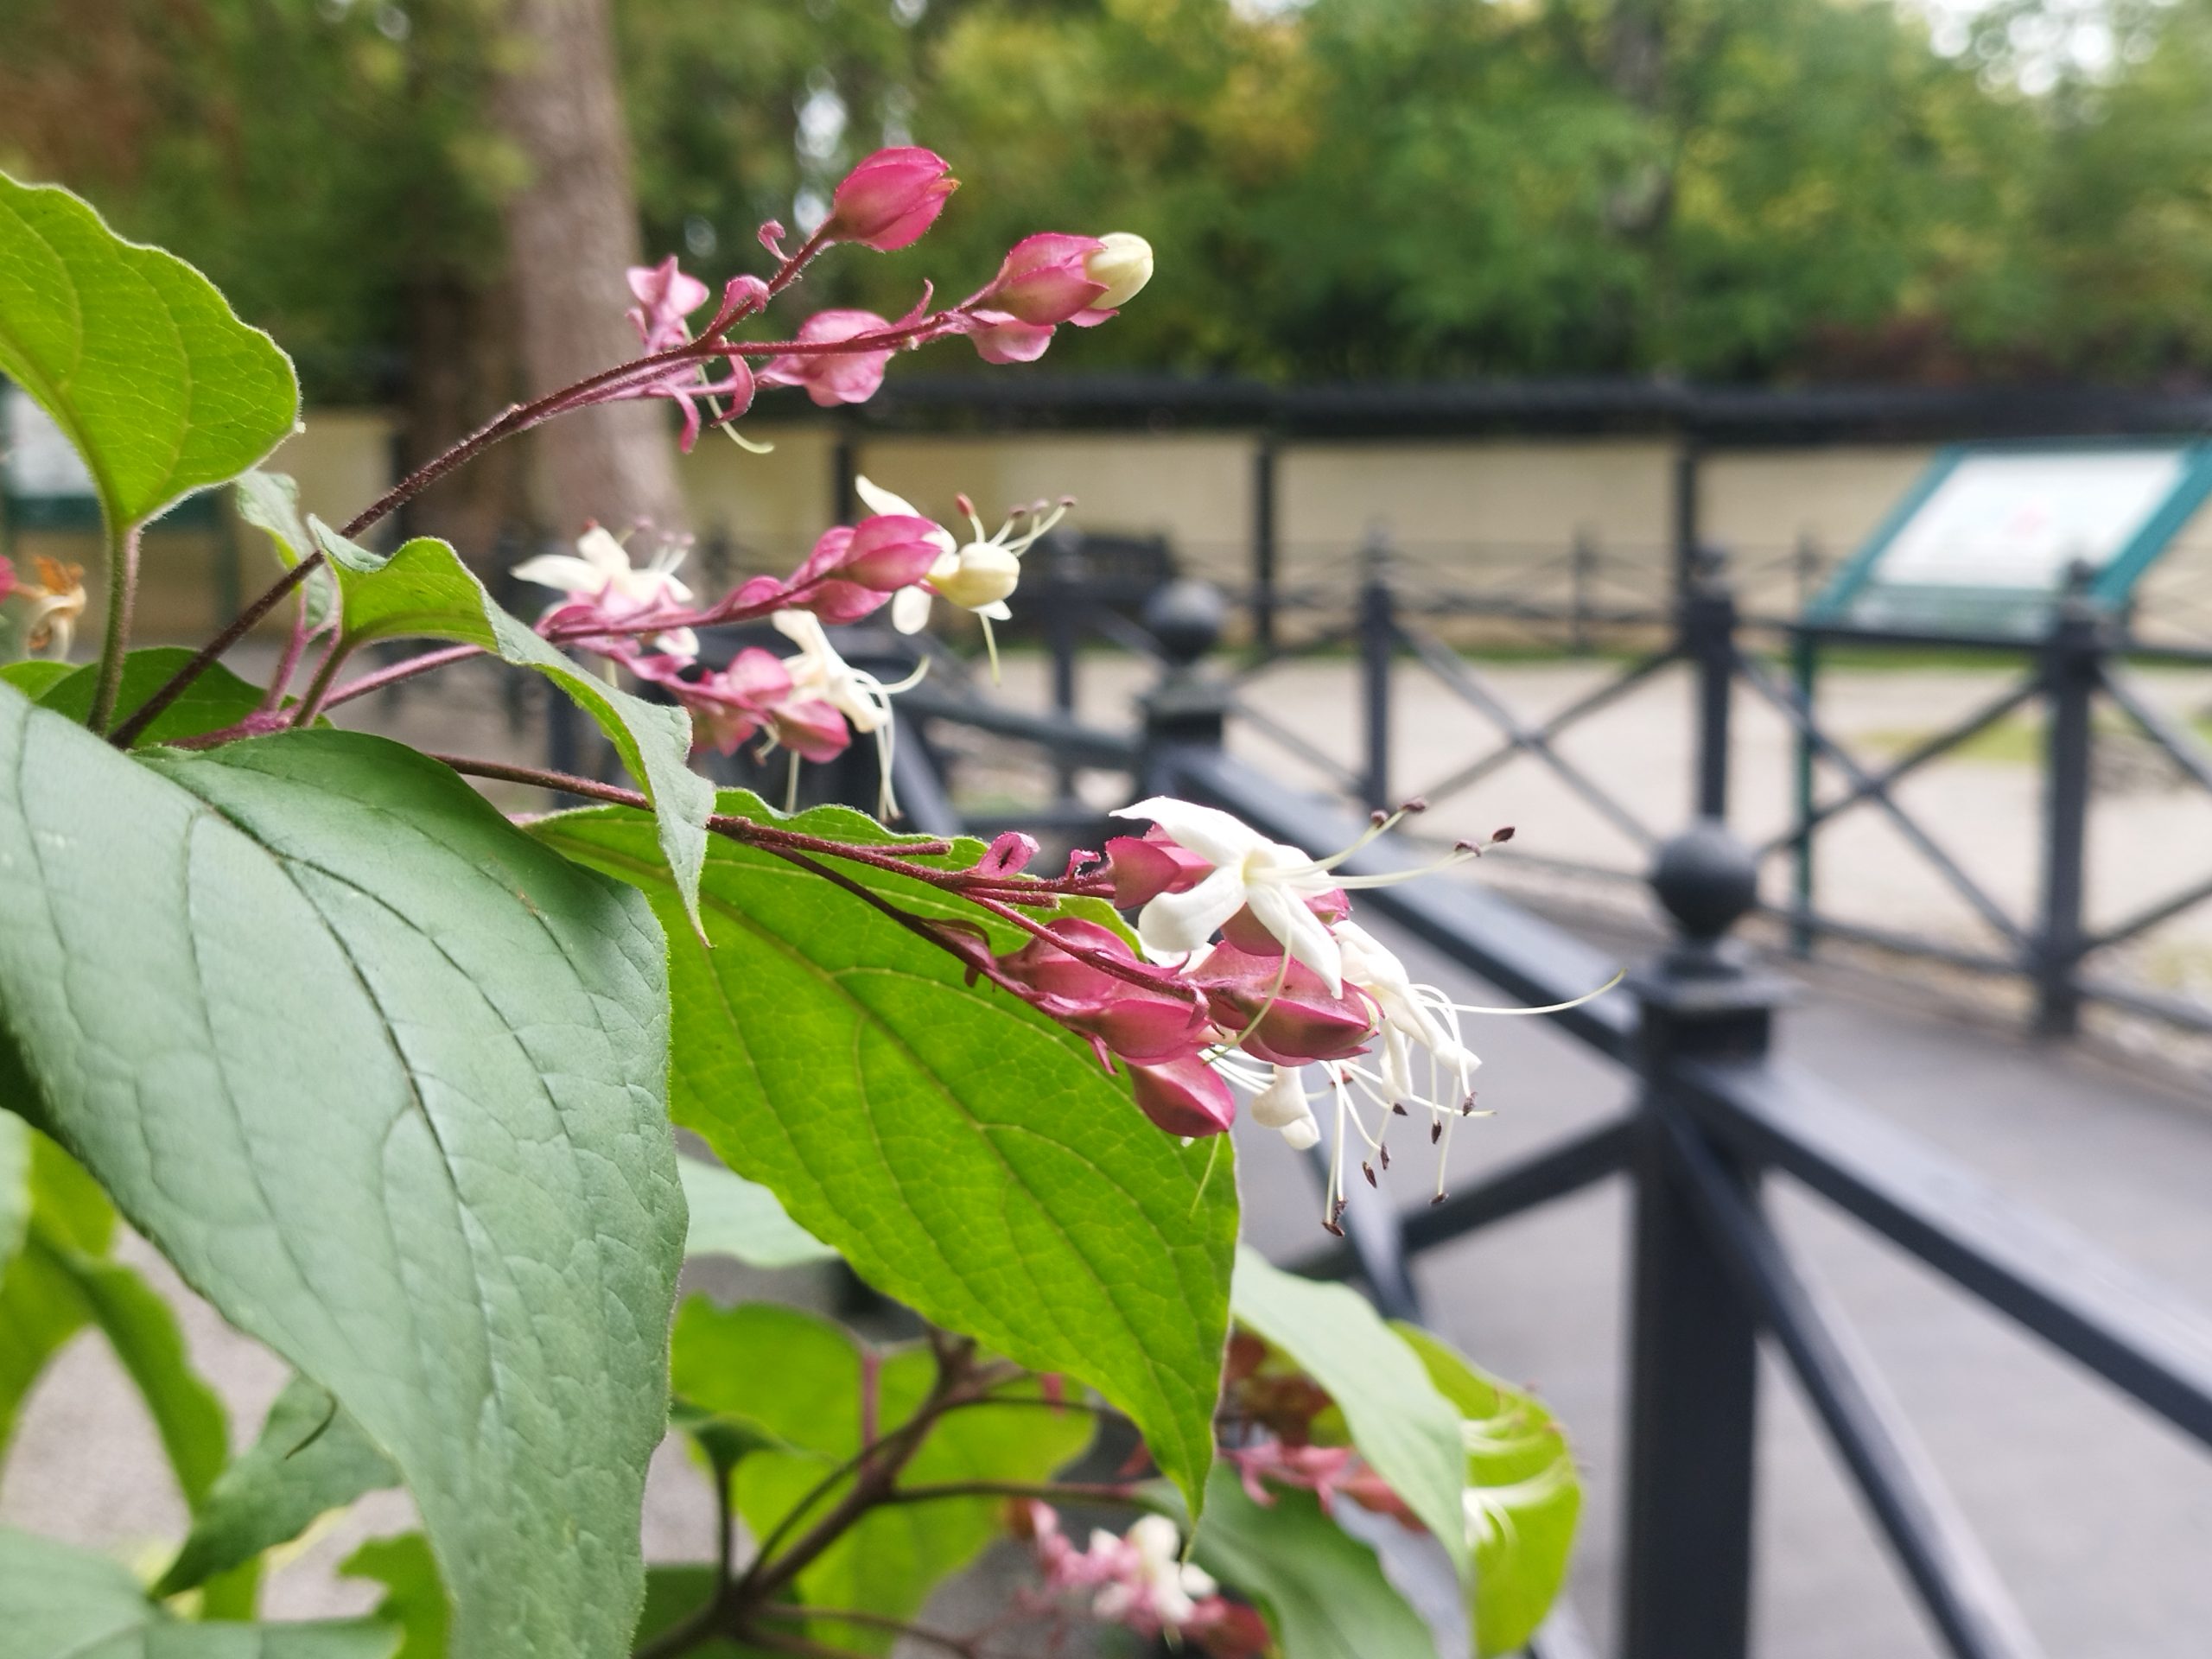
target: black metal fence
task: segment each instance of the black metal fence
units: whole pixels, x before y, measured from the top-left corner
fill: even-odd
[[[1363,551],[1355,582],[1297,595],[1302,627],[1292,633],[1283,592],[1274,594],[1274,643],[1253,645],[1224,666],[1228,716],[1363,807],[1387,807],[1414,794],[1440,803],[1474,787],[1518,759],[1538,764],[1647,860],[1663,834],[1651,810],[1567,754],[1561,737],[1674,669],[1693,679],[1693,810],[1724,822],[1730,815],[1734,750],[1731,721],[1739,690],[1788,723],[1795,743],[1794,796],[1786,825],[1753,848],[1758,862],[1788,867],[1787,895],[1758,906],[1783,923],[1801,957],[1832,938],[2021,982],[2031,993],[2035,1027],[2053,1035],[2075,1032],[2085,1004],[2098,1003],[2198,1032],[2212,1032],[2212,1005],[2130,979],[2110,966],[2116,950],[2212,898],[2212,868],[2180,870],[2166,893],[2102,926],[2086,919],[2090,814],[2101,750],[2123,725],[2189,788],[2212,792],[2212,747],[2145,691],[2136,671],[2145,664],[2212,669],[2212,650],[2143,641],[2075,590],[2063,599],[2040,640],[1953,632],[1877,632],[1740,607],[1738,563],[1703,551],[1664,590],[1605,608],[1578,596],[1531,599],[1522,584],[1445,589],[1408,584],[1390,548],[1379,542]],[[2040,870],[2032,906],[2023,914],[1992,894],[1992,883],[1900,794],[1900,785],[2004,721],[2042,716]],[[1881,760],[1866,759],[1821,715],[1821,664],[1845,651],[1941,652],[2010,677],[1969,712]],[[1822,902],[1818,877],[1824,833],[1856,810],[1878,814],[1995,941],[1981,949],[1936,931],[1853,920]],[[1522,716],[1492,675],[1446,637],[1456,620],[1473,618],[1524,624],[1555,650],[1586,648],[1601,629],[1616,649],[1602,682],[1540,719]],[[1031,601],[1050,655],[1052,709],[1064,718],[1076,711],[1084,645],[1090,639],[1162,661],[1163,642],[1090,589],[1078,556],[1049,562]],[[1408,755],[1393,741],[1402,668],[1420,671],[1494,728],[1495,744],[1429,775],[1413,775],[1437,746]],[[1350,764],[1267,706],[1268,678],[1290,663],[1341,657],[1360,736]],[[1078,822],[1090,816],[1071,795],[1073,766],[1063,759],[1058,813]],[[1575,873],[1618,877],[1633,870],[1545,860]],[[1180,586],[1176,604],[1201,604]],[[1250,593],[1224,603],[1259,604]]]
[[[1347,1214],[1348,1238],[1299,1265],[1310,1273],[1359,1278],[1389,1313],[1419,1315],[1409,1264],[1425,1250],[1615,1176],[1633,1189],[1622,1651],[1624,1659],[1743,1659],[1749,1638],[1758,1344],[1766,1340],[1787,1364],[1948,1649],[1962,1659],[2029,1659],[2042,1650],[1880,1378],[1770,1221],[1768,1189],[1789,1182],[1807,1190],[2208,1447],[2212,1447],[2212,1318],[2019,1206],[1910,1135],[1770,1056],[1782,985],[1726,937],[1757,902],[1758,859],[1708,813],[1685,833],[1656,841],[1651,885],[1678,929],[1673,944],[1618,991],[1550,1017],[1564,1033],[1631,1072],[1637,1084],[1630,1109],[1409,1216],[1357,1204]],[[1054,761],[1124,770],[1134,791],[1165,791],[1224,807],[1269,836],[1308,846],[1346,845],[1363,825],[1342,804],[1298,794],[1224,753],[1221,738],[1237,706],[1236,681],[1204,665],[1223,618],[1217,595],[1179,586],[1154,604],[1147,622],[1164,668],[1137,731],[1094,730],[1062,714],[1011,710],[956,693],[911,707],[918,727],[957,723],[1046,749]],[[1431,876],[1365,893],[1363,901],[1473,974],[1533,1004],[1563,1001],[1604,977],[1605,958],[1562,930],[1477,887]],[[1726,689],[1742,671],[1726,594],[1707,588],[1690,596],[1675,646],[1697,665],[1706,738],[1699,804],[1726,806]],[[977,828],[955,808],[925,742],[900,745],[900,787],[916,824],[939,834]],[[2037,673],[2040,696],[2084,696],[2090,637],[2069,616]],[[1592,1650],[1572,1616],[1559,1615],[1533,1645],[1537,1659],[1568,1659]],[[1407,868],[1426,856],[1387,836],[1344,867],[1354,874]],[[1381,639],[1388,614],[1363,611],[1362,626]]]

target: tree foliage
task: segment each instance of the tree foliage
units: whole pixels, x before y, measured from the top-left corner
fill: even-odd
[[[2212,2],[2116,5],[2098,48],[2065,55],[2057,7],[2021,0],[1938,39],[1917,7],[1825,0],[1335,0],[1249,7],[1220,0],[629,0],[617,6],[647,242],[720,276],[759,264],[753,226],[797,218],[859,154],[910,137],[958,156],[990,199],[957,198],[933,245],[940,265],[984,280],[1014,237],[1037,225],[1141,232],[1160,251],[1163,279],[1128,326],[1063,341],[1057,367],[1128,366],[1290,376],[1679,372],[1708,378],[2195,374],[2212,358],[2200,280],[2212,263]],[[86,189],[127,231],[174,245],[213,271],[245,313],[302,345],[312,393],[357,395],[423,334],[410,321],[437,284],[497,283],[497,202],[520,165],[475,111],[500,35],[493,0],[22,0],[0,17],[0,157]],[[826,301],[903,312],[919,283],[912,258],[821,278]]]

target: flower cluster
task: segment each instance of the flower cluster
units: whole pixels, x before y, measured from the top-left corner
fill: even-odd
[[[794,792],[798,762],[833,760],[859,734],[874,734],[883,772],[882,810],[896,811],[890,791],[893,696],[912,681],[887,684],[843,660],[824,628],[859,621],[887,603],[899,632],[919,632],[938,600],[978,616],[996,670],[992,620],[1007,619],[1025,554],[1073,504],[1017,505],[997,532],[988,532],[964,494],[957,504],[973,535],[959,535],[863,477],[856,487],[871,516],[828,530],[790,577],[756,576],[704,605],[677,574],[687,546],[665,540],[640,564],[608,530],[589,528],[573,553],[540,556],[515,567],[514,575],[564,595],[539,620],[539,632],[556,644],[597,652],[690,709],[700,743],[728,754],[755,738],[792,756]],[[956,186],[943,159],[924,149],[900,146],[872,155],[840,183],[823,225],[789,254],[780,225],[763,225],[760,240],[779,264],[772,276],[733,278],[708,325],[695,337],[690,321],[711,298],[709,287],[668,260],[627,273],[641,358],[580,385],[561,407],[652,397],[677,404],[687,451],[709,423],[730,430],[762,387],[797,386],[822,405],[863,402],[876,392],[891,355],[939,338],[967,336],[989,361],[1033,360],[1062,321],[1088,327],[1108,319],[1149,280],[1153,255],[1141,237],[1035,234],[1010,250],[995,277],[957,307],[931,312],[928,296],[897,322],[860,309],[820,310],[783,341],[739,340],[732,331],[767,309],[822,250],[842,243],[887,251],[908,246],[931,228]],[[796,645],[792,657],[748,645],[716,668],[702,662],[700,628],[766,620]]]
[[[1136,944],[1102,924],[1067,916],[1040,925],[1020,948],[974,966],[1091,1043],[1103,1066],[1127,1071],[1138,1104],[1159,1128],[1190,1138],[1220,1134],[1234,1124],[1240,1090],[1250,1096],[1253,1118],[1303,1149],[1319,1141],[1319,1126],[1305,1082],[1307,1067],[1319,1067],[1338,1123],[1324,1224],[1336,1231],[1344,1203],[1347,1134],[1357,1134],[1373,1154],[1362,1166],[1370,1182],[1388,1161],[1390,1119],[1418,1111],[1429,1119],[1432,1142],[1443,1142],[1455,1120],[1473,1111],[1472,1076],[1480,1061],[1461,1039],[1460,1015],[1493,1011],[1456,1003],[1437,987],[1416,983],[1397,956],[1351,918],[1351,891],[1452,867],[1511,836],[1508,828],[1481,844],[1464,842],[1427,870],[1382,875],[1340,875],[1339,866],[1421,804],[1381,815],[1355,844],[1325,859],[1266,838],[1225,811],[1158,797],[1116,815],[1149,823],[1144,834],[1109,839],[1102,854],[1077,853],[1069,873],[1135,916]],[[1018,871],[1028,855],[1004,840],[993,852],[1001,871]]]
[[[1121,1625],[1143,1637],[1194,1642],[1216,1659],[1240,1659],[1265,1653],[1271,1643],[1266,1626],[1254,1609],[1224,1597],[1211,1575],[1180,1559],[1180,1533],[1173,1522],[1162,1515],[1145,1515],[1122,1535],[1094,1529],[1086,1548],[1078,1551],[1062,1532],[1054,1510],[1033,1500],[1019,1519],[1030,1541],[1049,1592],[1056,1595],[1086,1594],[1088,1614],[1099,1621]]]
[[[944,339],[967,338],[986,361],[1030,362],[1045,353],[1058,325],[1090,327],[1109,320],[1149,282],[1154,263],[1149,244],[1128,232],[1094,237],[1046,232],[1025,238],[1007,251],[995,276],[957,306],[932,310],[930,284],[910,311],[896,321],[856,308],[823,309],[804,319],[786,340],[739,340],[734,331],[767,310],[822,251],[842,243],[887,252],[911,245],[933,225],[957,186],[944,159],[925,148],[906,146],[880,150],[860,163],[836,188],[829,216],[810,237],[787,253],[785,227],[772,220],[760,226],[759,240],[779,264],[767,279],[744,274],[728,282],[712,316],[695,336],[690,320],[713,297],[708,284],[679,270],[675,258],[628,273],[635,304],[628,313],[645,353],[639,360],[579,385],[563,407],[653,397],[675,403],[681,411],[687,452],[709,423],[732,431],[762,387],[798,387],[822,407],[864,402],[876,394],[892,355]]]

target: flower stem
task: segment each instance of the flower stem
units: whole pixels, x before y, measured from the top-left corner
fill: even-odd
[[[111,735],[111,741],[125,748],[207,669],[235,645],[289,594],[324,563],[324,555],[316,550],[290,568],[193,657]]]
[[[135,525],[110,548],[105,632],[98,681],[87,721],[88,728],[95,734],[105,734],[111,720],[119,691],[130,629],[138,565],[140,528]]]

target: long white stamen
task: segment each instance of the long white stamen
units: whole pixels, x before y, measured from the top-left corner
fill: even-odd
[[[1544,1014],[1569,1010],[1592,1001],[1620,984],[1625,976],[1626,969],[1618,971],[1601,986],[1592,991],[1567,1001],[1542,1006],[1495,1006],[1447,1003],[1440,1005],[1459,1013],[1491,1016],[1512,1016]]]

